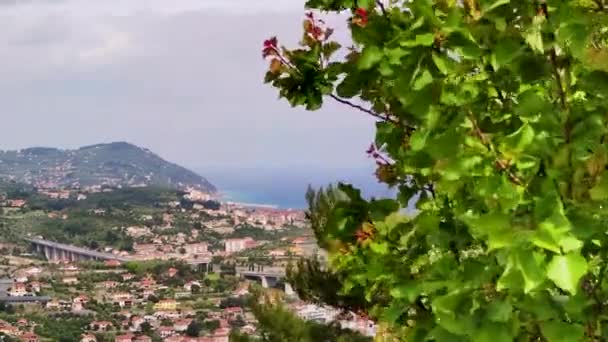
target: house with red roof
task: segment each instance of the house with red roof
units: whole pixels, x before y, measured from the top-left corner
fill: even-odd
[[[80,342],[97,342],[95,335],[91,334],[82,334],[81,337]]]
[[[133,340],[133,342],[152,342],[152,338],[146,335],[137,335]]]
[[[162,326],[157,329],[158,334],[163,338],[166,338],[174,334],[175,332],[174,328],[171,326]]]
[[[243,309],[240,307],[228,307],[223,310],[223,316],[224,318],[232,320],[238,318],[236,317],[243,314]]]
[[[178,271],[176,268],[170,267],[172,268],[169,268],[167,272],[168,276],[172,278],[176,275],[177,275]]]
[[[115,342],[132,342],[134,337],[134,335],[130,334],[125,334],[121,335],[117,335],[115,338]]]
[[[38,293],[41,292],[41,283],[37,281],[33,281],[28,284],[28,285],[32,292]]]
[[[192,321],[192,319],[179,319],[175,321],[173,327],[176,332],[185,332]]]
[[[7,292],[9,296],[14,297],[20,297],[25,296],[28,294],[26,285],[21,282],[17,282],[12,284],[10,288]]]
[[[39,342],[40,340],[38,336],[34,333],[30,332],[26,332],[20,336],[20,340],[24,342]]]
[[[104,281],[102,284],[105,289],[111,289],[115,288],[119,286],[119,283],[115,281]]]
[[[104,265],[107,267],[111,267],[115,268],[116,267],[120,267],[122,265],[121,262],[115,259],[111,259],[113,260],[108,260],[104,261]]]
[[[113,326],[112,322],[106,321],[94,321],[89,325],[90,329],[91,329],[95,331],[106,331],[111,330]]]

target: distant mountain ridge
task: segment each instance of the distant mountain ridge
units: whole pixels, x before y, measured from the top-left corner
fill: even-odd
[[[111,142],[113,143],[91,145],[72,150],[67,150],[45,147],[35,147],[12,151],[0,151],[0,178],[9,179],[34,185],[40,187],[93,186],[97,185],[120,186],[147,186],[151,185],[175,188],[193,187],[208,192],[213,193],[217,191],[216,187],[203,177],[192,171],[163,159],[149,150],[126,142]]]

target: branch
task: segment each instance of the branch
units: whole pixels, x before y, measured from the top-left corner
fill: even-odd
[[[550,51],[550,60],[552,67],[552,71],[557,83],[558,90],[558,94],[560,99],[560,102],[562,109],[566,109],[567,105],[566,104],[566,96],[565,91],[563,87],[558,65],[557,64],[557,54],[555,48],[556,47],[552,47]],[[539,11],[548,21],[549,15],[547,3],[543,0],[540,5]]]
[[[338,102],[359,110],[382,121],[389,122],[398,125],[402,125],[399,121],[393,118],[388,115],[384,115],[374,112],[374,111],[353,103],[334,94],[328,94],[331,98]]]
[[[552,48],[550,52],[550,58],[552,66],[553,74],[556,80],[558,89],[558,93],[560,100],[561,107],[565,110],[567,107],[566,100],[566,96],[565,92],[563,88],[562,82],[557,63],[557,56],[555,48]]]
[[[381,0],[377,0],[376,3],[379,7],[383,15],[386,16],[387,14],[386,9],[384,5]]]
[[[496,155],[496,159],[495,163],[499,170],[505,172],[513,184],[520,185],[520,186],[525,183],[514,173],[510,169],[508,163],[501,159],[495,149],[491,141],[488,139],[486,134],[482,132],[477,123],[472,112],[469,111],[468,117],[471,122],[473,126],[474,131],[476,135],[486,147],[488,151],[492,152]]]

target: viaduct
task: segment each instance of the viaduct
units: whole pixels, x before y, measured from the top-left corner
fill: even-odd
[[[30,242],[36,252],[42,254],[50,261],[79,261],[94,260],[98,261],[115,260],[122,262],[137,261],[131,258],[117,256],[109,253],[105,253],[92,250],[71,245],[54,242],[42,239],[25,239]],[[284,285],[285,292],[290,295],[294,293],[289,283],[281,283],[281,280],[285,278],[285,270],[282,268],[275,268],[265,271],[254,271],[244,267],[236,269],[237,275],[245,279],[252,280],[260,283],[264,288],[275,287],[279,285]],[[202,257],[200,258],[186,260],[186,262],[200,271],[210,271],[211,257]]]
[[[122,262],[137,261],[136,259],[125,257],[117,256],[109,253],[105,253],[92,250],[71,245],[63,244],[41,239],[26,239],[26,241],[30,242],[34,250],[39,253],[44,255],[49,261],[68,261],[72,262],[76,261],[97,260],[95,261],[116,260]],[[193,259],[184,260],[184,261],[200,271],[208,271],[211,262],[211,258],[206,256]]]
[[[237,268],[236,271],[237,275],[245,279],[255,281],[261,283],[262,287],[266,288],[275,287],[279,285],[283,285],[282,287],[287,295],[293,295],[294,292],[290,284],[285,282],[280,283],[285,277],[285,270],[281,268],[272,269],[268,271],[252,271],[248,269],[242,268]]]
[[[101,261],[110,260],[115,260],[123,262],[131,261],[129,259],[124,257],[120,257],[109,253],[105,253],[65,244],[58,243],[40,239],[27,239],[25,240],[31,243],[35,251],[43,255],[50,261],[72,261],[95,260]]]

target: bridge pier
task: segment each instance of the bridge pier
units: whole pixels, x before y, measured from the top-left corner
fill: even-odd
[[[32,244],[32,250],[34,250],[38,253],[44,255],[47,260],[52,262],[60,260],[72,262],[82,260],[117,260],[121,262],[125,262],[130,260],[129,258],[121,257],[107,253],[104,253],[75,246],[62,244],[40,239],[25,239]]]
[[[295,294],[295,292],[290,284],[285,282],[284,285],[284,290],[286,295],[289,296],[294,296]]]

